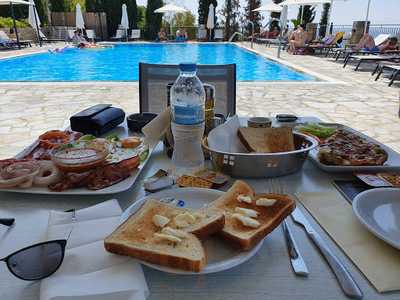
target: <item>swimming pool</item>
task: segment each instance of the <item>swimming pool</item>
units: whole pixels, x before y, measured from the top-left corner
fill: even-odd
[[[176,64],[180,62],[195,62],[199,64],[220,64],[237,63],[237,80],[244,81],[304,81],[315,80],[315,78],[263,57],[232,44],[195,44],[181,43],[177,44],[151,43],[137,44],[117,44],[110,48],[96,49],[77,49],[73,48],[67,49],[60,53],[43,53],[0,60],[0,81],[126,81],[135,81],[139,79],[138,68],[138,62],[155,63]]]

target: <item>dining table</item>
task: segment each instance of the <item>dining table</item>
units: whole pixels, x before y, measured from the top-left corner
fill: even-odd
[[[291,218],[286,218],[310,273],[308,277],[296,276],[291,267],[282,227],[278,227],[266,237],[261,248],[251,259],[233,268],[217,273],[201,275],[179,275],[162,272],[143,265],[143,270],[150,292],[149,299],[225,299],[229,300],[288,299],[346,299],[333,273],[319,251],[306,234],[303,228],[295,224]],[[3,218],[14,217],[17,223],[10,228],[0,226],[0,258],[25,246],[42,241],[47,226],[49,210],[63,211],[88,207],[110,199],[117,199],[122,209],[126,209],[137,200],[149,195],[143,188],[143,180],[151,176],[159,169],[170,170],[173,164],[164,150],[163,142],[159,142],[156,146],[137,180],[131,188],[118,194],[102,195],[69,195],[35,194],[0,192],[0,216]],[[291,194],[299,192],[332,192],[335,188],[332,181],[351,179],[353,175],[346,173],[328,173],[321,170],[308,158],[302,169],[296,173],[280,177],[279,180],[285,192]],[[297,206],[305,215],[330,248],[348,269],[364,294],[364,299],[400,299],[400,292],[378,293],[363,275],[299,202]],[[0,266],[0,300],[34,300],[39,299],[40,289],[40,282],[25,282],[14,277],[3,262]],[[257,193],[268,192],[268,178],[242,178],[255,189]],[[237,178],[230,178],[222,190],[228,189]]]

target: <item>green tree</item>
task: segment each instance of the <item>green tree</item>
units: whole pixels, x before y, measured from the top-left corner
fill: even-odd
[[[208,15],[209,5],[212,3],[216,9],[217,5],[217,0],[199,0],[198,13],[198,24],[206,24]]]
[[[137,27],[142,30],[146,29],[145,28],[146,20],[146,7],[144,6],[138,6],[137,8],[138,14]]]
[[[154,13],[155,10],[163,6],[163,1],[161,0],[148,0],[147,2],[147,6],[145,18],[146,19],[145,30],[145,37],[148,39],[152,40],[156,39],[157,35],[160,30],[162,21],[162,14],[156,13]]]
[[[14,5],[14,14],[17,20],[18,19],[26,19],[28,16],[28,6],[22,5]],[[45,12],[45,8],[43,4],[42,0],[34,0],[36,8],[38,12],[39,18],[43,24],[47,23],[47,15]],[[3,5],[1,6],[0,7],[0,17],[11,17],[11,13],[10,6],[8,5]]]
[[[68,11],[67,6],[68,8],[68,3],[64,0],[50,0],[50,8],[52,12],[63,12]]]
[[[225,0],[225,2],[224,6],[220,12],[224,18],[223,20],[224,30],[225,39],[227,40],[231,37],[234,32],[239,31],[240,8],[240,1],[238,0]]]
[[[329,24],[327,24],[328,22],[328,18],[330,11],[330,3],[325,3],[323,6],[323,10],[321,15],[320,26],[319,35],[320,37],[324,37],[328,28]]]
[[[308,24],[313,22],[315,18],[316,12],[314,7],[310,5],[304,5],[303,9],[303,13],[302,11],[302,7],[299,8],[297,19],[298,20],[304,25]],[[303,15],[303,18],[300,17]]]
[[[172,20],[172,24],[176,27],[194,27],[195,25],[195,16],[189,11],[184,13],[175,14]]]
[[[254,26],[254,32],[260,32],[262,17],[260,13],[258,12],[254,12],[253,10],[261,6],[261,0],[248,0],[245,9],[245,16],[246,20],[249,20],[253,22]],[[248,36],[249,35],[251,35],[251,25],[249,22],[246,27]]]

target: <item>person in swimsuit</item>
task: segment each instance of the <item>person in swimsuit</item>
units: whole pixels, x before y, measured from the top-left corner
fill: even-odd
[[[300,24],[294,32],[293,32],[289,38],[289,43],[288,52],[293,54],[296,53],[296,49],[299,48],[304,47],[307,41],[307,34],[304,30],[303,26],[301,25]]]

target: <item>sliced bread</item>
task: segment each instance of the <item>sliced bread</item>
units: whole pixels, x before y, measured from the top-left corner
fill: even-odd
[[[199,238],[204,238],[222,229],[224,225],[224,213],[216,208],[195,210],[176,207],[162,203],[156,200],[147,200],[145,204],[139,210],[120,226],[109,236],[105,240],[105,246],[106,250],[113,253],[135,257],[141,260],[169,267],[181,269],[189,271],[198,272],[202,270],[206,263],[206,254]]]
[[[248,184],[243,181],[238,180],[234,184],[225,194],[212,203],[213,207],[224,210],[225,216],[225,225],[223,229],[219,234],[226,240],[237,246],[243,250],[249,250],[259,243],[262,239],[280,224],[295,208],[295,201],[287,195],[277,194],[263,194],[255,195],[254,191]],[[256,217],[250,217],[251,214],[256,214]],[[240,217],[240,215],[246,216],[246,218]],[[245,225],[248,220],[249,224]]]

